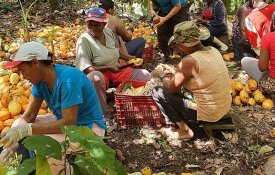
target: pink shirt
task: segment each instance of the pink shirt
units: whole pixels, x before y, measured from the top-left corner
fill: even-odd
[[[275,41],[274,43],[275,39],[275,32],[272,32],[267,34],[262,38],[261,43],[262,48],[267,50],[269,51],[270,67],[269,73],[270,77],[275,78]]]

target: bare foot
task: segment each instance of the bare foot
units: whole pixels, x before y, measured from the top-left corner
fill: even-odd
[[[194,136],[194,134],[192,130],[190,129],[186,130],[188,131],[184,130],[179,130],[178,133],[178,139],[189,140],[193,138]]]
[[[164,128],[166,129],[162,129],[161,134],[168,138],[168,139],[172,140],[174,139],[189,140],[194,137],[194,134],[192,130],[190,129],[186,130],[182,130],[178,129],[174,130],[171,128]]]

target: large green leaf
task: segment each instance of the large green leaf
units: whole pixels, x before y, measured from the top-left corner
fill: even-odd
[[[42,135],[34,135],[27,138],[23,141],[24,146],[29,150],[36,151],[36,153],[44,156],[48,156],[59,160],[62,160],[61,150],[61,146],[59,142],[52,138],[48,136]]]
[[[81,144],[86,142],[87,139],[91,139],[103,140],[103,137],[100,137],[95,134],[90,128],[83,126],[79,126],[79,127],[75,125],[70,125],[72,126],[61,126],[61,130],[64,134],[68,136],[69,140],[72,142],[77,142]]]
[[[10,170],[7,174],[8,175],[26,175],[30,173],[35,170],[35,159],[33,158],[28,159],[24,160],[22,164],[21,164],[15,169],[14,170]]]
[[[39,175],[52,175],[49,164],[46,158],[47,157],[42,155],[36,154],[36,174]]]
[[[6,165],[0,165],[0,174],[2,175],[6,175],[8,171],[8,166]]]
[[[75,160],[74,162],[80,169],[80,170],[83,174],[96,175],[103,175],[104,171],[105,170],[100,169],[94,164],[94,160],[91,157],[87,156],[77,155]]]

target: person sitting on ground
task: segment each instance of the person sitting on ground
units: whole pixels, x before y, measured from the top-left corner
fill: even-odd
[[[210,37],[203,41],[201,42],[205,45],[208,45],[213,43],[219,46],[220,50],[225,51],[228,49],[228,46],[226,45],[217,38],[218,37],[224,34],[226,34],[227,30],[227,26],[226,9],[223,2],[220,0],[206,0],[208,6],[204,9],[203,14],[203,19],[197,19],[194,21],[198,24],[201,24],[207,27],[210,32]]]
[[[151,74],[147,70],[143,69],[136,69],[131,67],[121,68],[118,62],[120,55],[116,43],[116,39],[114,33],[108,28],[104,28],[107,20],[106,16],[106,12],[104,9],[97,7],[93,7],[88,10],[85,20],[87,22],[88,30],[80,36],[77,42],[76,47],[76,55],[75,66],[86,74],[91,81],[94,85],[97,92],[103,113],[105,118],[111,117],[108,105],[106,101],[106,90],[109,86],[110,83],[117,85],[123,81],[130,80],[147,81],[151,79]]]
[[[52,64],[52,59],[48,50],[45,46],[37,42],[29,42],[21,45],[12,62],[6,64],[3,68],[8,69],[16,67],[22,72],[24,78],[31,82],[33,84],[31,97],[27,108],[21,117],[14,122],[10,130],[5,133],[1,133],[1,137],[0,144],[4,144],[4,149],[1,154],[8,154],[10,157],[18,147],[18,142],[24,138],[36,134],[46,134],[60,142],[65,140],[64,134],[61,134],[61,125],[71,125],[86,126],[92,129],[98,136],[104,136],[107,128],[105,123],[96,92],[92,84],[85,74],[77,69],[70,67],[57,64]],[[54,115],[40,116],[36,116],[44,99]],[[56,169],[55,164],[51,168]],[[55,171],[56,175],[60,169]],[[4,156],[7,160],[10,158]]]
[[[236,57],[240,59],[247,56],[254,57],[256,57],[256,55],[254,51],[253,51],[249,42],[247,39],[245,32],[245,18],[251,13],[253,9],[253,5],[252,0],[248,0],[241,8],[240,7],[237,11],[235,16],[235,20],[233,24],[233,32],[232,41],[233,49],[236,55]]]
[[[159,86],[153,89],[153,98],[159,107],[167,122],[172,122],[177,124],[180,130],[172,131],[166,133],[171,139],[175,138],[180,139],[191,139],[194,135],[194,131],[189,127],[198,121],[211,122],[216,122],[222,118],[227,113],[228,113],[231,107],[232,98],[230,93],[231,89],[230,80],[227,68],[219,51],[213,47],[206,47],[201,44],[201,41],[209,37],[210,34],[207,28],[203,26],[199,27],[192,21],[186,21],[175,26],[174,33],[169,42],[169,46],[174,47],[178,47],[187,54],[177,66],[175,74],[165,72],[158,75],[163,83],[163,86]],[[183,98],[181,91],[183,87],[190,91],[194,95],[195,103]]]
[[[252,0],[253,5],[254,9],[245,19],[245,31],[247,38],[258,57],[260,55],[261,39],[263,36],[270,32],[272,15],[275,10],[275,4],[268,4],[263,1],[263,0]]]
[[[122,22],[118,17],[113,15],[114,13],[114,2],[111,0],[100,0],[100,5],[98,6],[106,10],[107,16],[107,23],[106,27],[110,28],[115,35],[116,39],[116,41],[119,45],[120,57],[133,58],[133,56],[137,58],[142,58],[143,51],[145,46],[145,41],[143,37],[139,37],[134,39],[132,39],[132,32],[127,30]]]
[[[155,17],[159,18],[159,22],[155,25],[157,28],[157,33],[159,41],[159,45],[164,55],[164,60],[162,61],[166,62],[169,60],[172,49],[168,47],[168,43],[169,39],[173,34],[173,30],[176,24],[188,20],[188,16],[187,12],[188,10],[186,6],[185,0],[148,0],[148,4],[152,15]],[[159,8],[157,12],[154,10],[154,6],[158,6],[158,8]]]
[[[254,79],[258,82],[258,86],[260,90],[272,96],[272,99],[275,100],[275,41],[275,12],[274,10],[272,17],[272,19],[271,32],[265,35],[261,40],[261,49],[259,59],[254,58],[250,57],[244,57],[241,61],[242,66],[245,71],[250,77]]]

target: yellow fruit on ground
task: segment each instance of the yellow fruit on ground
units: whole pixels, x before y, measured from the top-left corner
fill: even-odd
[[[24,113],[26,110],[28,106],[28,104],[24,104],[26,105],[23,105],[21,110],[23,110],[20,112]]]
[[[148,167],[146,167],[142,169],[141,170],[142,175],[152,175],[152,172],[150,168]]]
[[[3,58],[5,56],[5,52],[4,51],[0,51],[0,58]]]
[[[2,130],[1,132],[4,133],[8,131],[11,127],[9,126],[5,126]]]
[[[275,128],[273,128],[271,133],[274,138],[275,136]]]
[[[38,115],[43,115],[47,114],[47,110],[43,109],[39,109]]]
[[[1,132],[4,128],[4,126],[3,121],[0,121],[0,130]]]
[[[16,119],[8,119],[3,122],[5,126],[11,126],[15,120]]]
[[[17,85],[19,83],[20,77],[17,73],[12,73],[9,79],[10,83],[14,85]]]
[[[11,118],[16,119],[20,118],[22,115],[23,114],[17,114],[19,115],[11,116]]]
[[[257,82],[253,79],[249,79],[247,83],[248,86],[251,91],[253,91],[257,89]]]
[[[20,104],[15,100],[13,100],[9,103],[8,107],[9,111],[12,115],[17,115],[21,112],[22,108]]]
[[[248,104],[252,106],[254,106],[256,103],[255,99],[253,98],[249,98]]]
[[[26,96],[28,99],[30,97],[31,93],[31,89],[30,88],[26,90],[25,89],[24,96]]]
[[[47,107],[48,107],[46,102],[44,100],[41,105],[41,109],[47,109]]]
[[[241,91],[243,88],[244,87],[242,83],[238,80],[232,80],[231,85],[236,91]]]
[[[224,60],[226,61],[230,61],[230,56],[228,54],[224,54],[223,57]]]
[[[258,89],[253,92],[253,96],[257,95],[258,94],[262,94],[262,92]]]
[[[237,93],[236,90],[232,87],[231,88],[231,96],[234,97],[238,94]]]
[[[5,111],[1,110],[0,113],[0,120],[3,121],[4,121],[10,118],[11,114],[9,111],[3,110]]]
[[[247,92],[251,92],[251,91],[248,86],[248,85],[247,83],[244,87],[244,90]]]
[[[2,67],[10,61],[1,61],[0,64],[0,68],[4,68]]]
[[[236,105],[240,105],[241,103],[241,101],[240,96],[237,96],[233,98],[233,104]]]
[[[25,96],[19,96],[17,99],[17,100],[21,106],[27,105],[29,101],[29,99]]]
[[[274,106],[274,104],[272,100],[270,99],[265,99],[262,104],[262,106],[264,109],[271,110]]]
[[[22,87],[15,89],[16,90],[12,89],[10,91],[10,93],[14,95],[23,95],[25,90],[23,87]]]
[[[248,93],[244,90],[241,90],[239,96],[240,96],[240,100],[244,103],[247,103],[249,101],[249,97]]]
[[[226,54],[231,58],[229,59],[233,59],[235,55],[234,52],[230,52]]]
[[[254,98],[257,103],[261,103],[265,100],[265,96],[261,93],[256,93],[254,96]]]
[[[13,98],[11,94],[10,93],[6,93],[2,95],[1,99],[1,103],[2,107],[7,108],[8,106],[8,105]]]
[[[9,81],[9,75],[5,75],[5,76],[0,77],[0,84],[1,84],[5,83]]]

